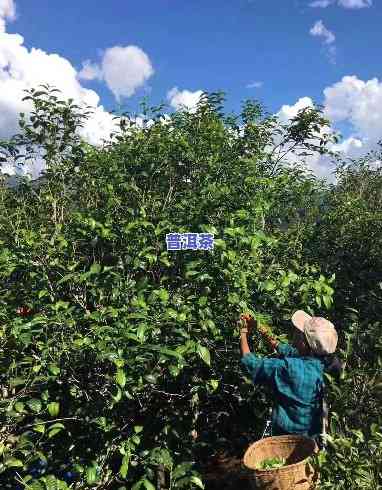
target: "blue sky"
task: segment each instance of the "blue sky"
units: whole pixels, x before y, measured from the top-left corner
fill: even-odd
[[[156,0],[142,2],[117,0],[102,1],[0,0],[0,137],[7,137],[16,129],[18,113],[25,110],[21,102],[22,89],[45,81],[57,86],[67,95],[97,107],[97,116],[86,130],[86,138],[93,144],[111,129],[111,111],[121,108],[137,114],[142,96],[148,96],[153,106],[166,101],[169,105],[168,111],[176,110],[182,102],[192,107],[202,91],[224,91],[226,96],[225,112],[239,112],[244,99],[251,98],[261,101],[268,111],[286,119],[294,116],[299,108],[314,102],[322,104],[335,129],[342,131],[344,140],[338,148],[349,156],[356,156],[373,149],[382,137],[382,68],[380,47],[382,43],[382,0],[227,0],[218,2],[214,0]],[[322,175],[328,172],[323,161],[315,160],[311,166]]]
[[[151,60],[155,73],[147,82],[150,91],[150,99],[155,104],[165,100],[167,91],[174,86],[190,90],[224,90],[227,94],[227,111],[239,110],[241,102],[248,97],[260,98],[270,111],[276,111],[282,104],[291,103],[303,95],[322,103],[324,88],[346,75],[356,74],[360,79],[382,78],[381,47],[382,3],[377,1],[371,8],[347,9],[336,6],[325,8],[311,8],[308,1],[282,0],[235,0],[231,1],[199,0],[190,1],[160,0],[142,2],[115,0],[105,2],[90,0],[55,2],[48,0],[17,0],[18,17],[8,30],[22,33],[27,46],[40,48],[51,53],[57,53],[71,61],[79,69],[84,59],[99,60],[100,51],[113,46],[137,45],[146,52]],[[335,34],[337,51],[336,64],[330,63],[319,40],[309,34],[310,27],[319,19]],[[113,95],[102,82],[90,81],[83,84],[101,94],[102,103],[109,109],[117,107]],[[124,101],[127,107],[137,110],[140,98],[147,93],[142,87],[130,98]],[[245,88],[249,83],[258,81],[263,82],[262,88]]]

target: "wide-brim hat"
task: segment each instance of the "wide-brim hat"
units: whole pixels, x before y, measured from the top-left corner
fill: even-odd
[[[291,319],[292,322],[295,327],[304,333],[307,342],[314,353],[318,355],[326,355],[334,353],[336,349],[338,341],[338,334],[333,324],[327,319],[320,317],[313,317],[301,310],[297,310],[293,315]]]

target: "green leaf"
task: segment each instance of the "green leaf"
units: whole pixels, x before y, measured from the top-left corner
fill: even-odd
[[[199,275],[199,271],[191,270],[190,270],[185,273],[185,278],[187,278],[187,279],[197,275],[198,273]]]
[[[56,365],[52,364],[48,366],[50,367],[48,368],[51,373],[56,376],[57,375],[60,373],[60,368]]]
[[[140,490],[142,486],[142,480],[140,480],[134,484],[131,488],[131,490]]]
[[[162,287],[159,291],[158,295],[161,300],[162,301],[166,303],[167,301],[168,303],[169,295],[169,294],[167,290],[163,288]]]
[[[164,348],[159,348],[158,350],[159,352],[168,356],[175,357],[179,359],[183,358],[182,357],[182,355],[176,351],[170,349]]]
[[[217,389],[219,385],[219,381],[215,379],[211,379],[209,382],[213,389],[214,390],[216,390]]]
[[[120,368],[124,366],[125,365],[125,361],[122,359],[114,359],[114,361],[113,361],[117,368]]]
[[[205,306],[207,302],[208,298],[207,296],[201,296],[198,301],[199,306]]]
[[[228,296],[228,303],[233,304],[238,304],[240,301],[240,299],[237,293],[229,293]]]
[[[134,426],[134,429],[135,433],[139,433],[142,432],[143,428],[143,426]]]
[[[23,467],[24,465],[22,461],[18,459],[11,457],[5,461],[5,465],[10,468],[11,467]]]
[[[263,283],[264,290],[265,289],[267,291],[272,291],[276,289],[276,285],[273,281],[269,280],[268,280]]]
[[[68,487],[64,481],[58,480],[55,476],[51,475],[47,475],[47,476],[41,478],[45,482],[46,490],[68,490]]]
[[[48,411],[51,416],[56,416],[59,414],[60,406],[59,402],[52,402],[47,405]]]
[[[41,483],[37,481],[33,481],[35,482],[29,483],[26,487],[25,486],[26,490],[45,490]]]
[[[129,466],[130,456],[130,454],[128,454],[123,457],[121,466],[119,471],[122,477],[122,478],[126,478]]]
[[[183,313],[178,314],[177,318],[178,322],[183,322],[185,321],[187,317],[186,313],[182,312]]]
[[[86,469],[86,480],[88,484],[92,484],[96,482],[98,480],[97,473],[97,469],[95,466],[91,466]]]
[[[172,474],[173,479],[176,480],[183,476],[187,474],[187,473],[191,468],[192,465],[189,463],[182,463],[178,465],[177,465]]]
[[[24,410],[25,404],[22,402],[16,402],[14,406],[14,408],[17,412],[21,413],[25,411]]]
[[[156,490],[154,486],[149,480],[145,479],[143,480],[142,481],[143,485],[146,489],[147,490]]]
[[[54,306],[56,310],[57,310],[61,309],[59,308],[66,309],[69,307],[69,302],[65,302],[65,301],[60,300],[56,302]]]
[[[49,430],[57,428],[64,429],[65,429],[65,428],[64,424],[57,422],[53,424],[49,427]]]
[[[197,281],[200,282],[201,282],[205,281],[209,279],[213,279],[212,276],[206,273],[204,273],[197,277]]]
[[[264,460],[259,463],[257,468],[260,469],[273,469],[280,468],[284,466],[285,466],[286,462],[285,458],[277,457],[273,457],[275,458],[268,458]]]
[[[63,424],[57,423],[55,424],[54,424],[49,428],[48,437],[51,438],[58,433],[62,431],[65,427]]]
[[[36,399],[31,399],[26,402],[28,407],[32,410],[32,411],[37,413],[41,411],[42,407],[42,404],[40,400]]]
[[[220,239],[215,239],[214,242],[214,247],[219,248],[226,249],[226,242],[224,240]]]
[[[118,386],[117,389],[117,395],[115,396],[112,395],[113,400],[117,403],[121,400],[122,396],[122,392],[120,388]]]
[[[137,332],[137,337],[142,343],[145,339],[145,333],[147,329],[147,325],[146,324],[142,324],[138,327]]]
[[[196,476],[191,476],[190,478],[190,482],[194,483],[197,486],[202,489],[204,489],[204,486],[200,478]]]
[[[90,273],[92,274],[96,274],[100,273],[101,269],[101,265],[97,263],[94,263],[90,268]]]
[[[211,362],[210,354],[209,350],[205,347],[199,344],[197,347],[197,352],[203,361],[209,366],[210,366]]]
[[[118,385],[123,388],[125,386],[126,382],[126,377],[125,373],[122,369],[118,369],[116,375],[115,374],[115,379]]]
[[[171,265],[171,262],[169,261],[167,257],[163,256],[162,255],[159,259],[159,261],[168,267],[172,266]]]
[[[332,302],[332,300],[330,296],[324,295],[323,298],[322,298],[327,309],[330,309]]]
[[[167,308],[166,311],[167,316],[170,318],[177,318],[177,314],[176,310],[175,310],[171,308]]]
[[[289,277],[285,277],[283,278],[281,283],[282,287],[288,287],[290,283],[290,279]]]
[[[41,434],[45,433],[45,430],[46,428],[44,424],[38,424],[34,426],[33,425],[33,430],[36,432],[43,433]]]
[[[131,441],[136,445],[139,445],[141,440],[139,436],[135,435],[131,437]]]
[[[16,378],[12,378],[9,380],[9,384],[11,387],[22,386],[20,385],[25,385],[26,381],[26,379],[24,378],[17,377]]]
[[[173,377],[177,377],[179,375],[180,371],[180,369],[176,366],[169,366],[169,369],[170,373]]]

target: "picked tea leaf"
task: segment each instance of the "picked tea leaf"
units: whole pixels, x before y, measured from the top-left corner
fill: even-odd
[[[264,469],[266,470],[271,469],[275,469],[280,468],[286,465],[286,459],[284,458],[275,457],[273,458],[268,458],[264,460],[258,465],[256,469]]]

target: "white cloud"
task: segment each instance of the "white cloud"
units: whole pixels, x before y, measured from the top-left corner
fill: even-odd
[[[102,70],[100,68],[97,64],[93,63],[89,60],[87,60],[82,63],[82,68],[78,74],[78,78],[80,79],[87,80],[93,80],[95,79],[102,80],[103,78]]]
[[[20,112],[29,113],[33,108],[30,101],[21,101],[25,94],[24,89],[36,88],[40,83],[49,84],[61,91],[60,97],[73,99],[79,105],[90,106],[93,113],[78,132],[89,144],[98,145],[109,139],[112,132],[118,132],[119,127],[112,114],[106,111],[100,103],[100,97],[96,92],[82,86],[79,79],[104,78],[118,96],[129,95],[152,70],[150,62],[144,52],[133,45],[126,48],[117,47],[111,48],[104,53],[101,69],[87,60],[83,65],[80,78],[78,72],[68,60],[58,54],[50,53],[35,48],[29,49],[25,46],[23,37],[18,34],[5,33],[5,20],[14,20],[16,13],[14,0],[0,0],[0,139],[7,139],[19,131],[18,123]],[[10,163],[1,167],[0,171],[10,173],[30,173],[35,179],[44,168],[43,159],[38,155],[34,162],[17,167]],[[141,129],[144,125],[143,118],[138,116],[135,125]],[[154,121],[148,121],[145,126],[150,126]],[[162,123],[168,123],[168,119],[164,118]]]
[[[312,7],[325,8],[331,5],[336,4],[341,7],[349,9],[358,9],[370,7],[374,4],[372,0],[321,0],[316,0],[310,3],[311,8]]]
[[[318,177],[333,181],[333,176],[334,166],[330,159],[317,153],[304,157],[305,165],[312,170]],[[286,124],[297,115],[299,111],[305,108],[310,107],[310,108],[314,107],[314,103],[310,97],[302,97],[293,105],[283,105],[276,115],[282,124]],[[290,153],[286,156],[288,163],[301,163],[303,157]],[[322,128],[317,136],[322,136],[330,131],[328,127]],[[280,142],[281,141],[276,141],[276,144]]]
[[[313,107],[313,100],[309,97],[302,97],[293,105],[283,105],[277,114],[280,121],[284,124],[297,115],[299,111],[307,107]]]
[[[323,20],[318,20],[310,30],[310,34],[313,36],[322,38],[324,44],[332,44],[335,40],[335,35],[331,31],[326,28],[322,21]]]
[[[327,29],[321,20],[318,20],[310,30],[310,34],[315,37],[321,38],[324,45],[326,49],[326,53],[331,63],[335,64],[336,50],[334,43],[336,39],[334,33]]]
[[[353,136],[350,136],[341,142],[335,145],[333,145],[333,149],[341,153],[345,156],[353,158],[357,158],[363,156],[367,153],[368,149],[364,141]]]
[[[250,83],[246,85],[246,88],[261,88],[263,86],[263,82],[261,81],[257,81]]]
[[[36,48],[29,49],[25,46],[23,36],[0,32],[0,138],[6,138],[18,131],[19,112],[27,112],[31,110],[30,102],[20,100],[25,95],[22,89],[34,87],[41,83],[49,83],[62,91],[62,96],[73,98],[77,103],[89,105],[93,108],[94,113],[81,131],[81,135],[91,144],[100,144],[103,139],[108,139],[111,132],[118,129],[112,115],[103,108],[97,93],[82,86],[78,78],[88,79],[105,78],[107,72],[109,82],[119,96],[130,93],[150,71],[148,62],[146,66],[147,70],[126,82],[121,75],[121,71],[129,74],[132,66],[141,67],[140,60],[146,60],[139,48],[127,51],[126,48],[110,49],[105,52],[100,66],[89,61],[85,62],[81,71],[81,76],[67,59],[57,54],[51,54]],[[340,143],[332,146],[333,150],[341,151],[345,156],[358,157],[375,148],[382,135],[382,82],[375,78],[367,81],[360,80],[354,75],[344,77],[338,82],[324,90],[325,115],[335,124],[344,121],[350,124],[352,132],[349,137]],[[171,105],[177,110],[183,106],[194,112],[203,90],[192,91],[179,89],[175,86],[166,94]],[[283,105],[278,113],[280,120],[285,123],[296,115],[301,108],[314,106],[310,97],[302,97],[293,105]],[[318,156],[308,158],[307,163],[319,176],[329,176],[332,168],[329,158]],[[15,14],[13,2],[0,0],[0,18],[11,20]],[[28,168],[35,178],[42,169],[41,158]],[[134,63],[130,64],[128,70],[113,70],[108,63],[115,67],[119,60],[127,64],[135,59]],[[137,117],[137,127],[143,127],[143,118]],[[163,118],[163,124],[171,120],[166,114]],[[10,173],[14,173],[14,167],[6,169]],[[327,47],[334,47],[332,42]],[[149,121],[148,126],[153,123]]]
[[[341,6],[345,8],[352,9],[357,9],[371,7],[372,5],[372,0],[338,0],[338,4]]]
[[[339,0],[338,3],[339,5],[345,7],[343,8],[356,9],[371,7],[373,3],[372,0]]]
[[[0,0],[0,33],[5,32],[6,26],[6,20],[10,21],[15,20],[16,16],[16,9],[15,4],[13,0]]]
[[[131,45],[126,47],[116,46],[106,49],[100,65],[90,62],[90,60],[83,61],[83,68],[78,74],[79,79],[90,80],[96,79],[100,80],[104,80],[110,90],[111,90],[118,101],[123,97],[129,97],[133,95],[139,87],[143,86],[146,81],[155,73],[148,55],[143,50],[136,46]]]
[[[168,101],[169,100],[170,104],[173,108],[177,110],[183,108],[191,112],[195,112],[197,104],[203,92],[202,90],[198,90],[194,92],[188,91],[190,90],[185,90],[179,91],[177,87],[173,87],[172,89],[168,91],[167,96]]]
[[[310,3],[310,6],[315,8],[317,7],[321,8],[325,8],[332,4],[334,0],[317,0]]]
[[[81,86],[76,77],[77,72],[70,62],[57,54],[50,54],[40,49],[33,48],[29,50],[25,47],[23,37],[17,34],[0,33],[0,138],[8,138],[19,131],[18,122],[20,112],[29,113],[32,108],[30,101],[21,101],[25,94],[24,89],[35,88],[42,83],[47,83],[61,90],[61,96],[67,98],[71,97],[81,105],[89,105],[95,111],[80,132],[87,141],[94,144],[99,144],[104,139],[108,139],[111,132],[118,129],[111,113],[104,110],[103,106],[99,104],[100,99],[97,93]],[[35,175],[33,168],[41,167],[41,161],[32,166],[26,167]]]
[[[373,150],[378,149],[378,143],[382,138],[382,83],[376,78],[366,81],[361,80],[354,76],[344,76],[342,80],[324,89],[324,116],[329,119],[334,129],[337,123],[345,121],[351,126],[351,135],[337,144],[328,145],[329,149],[341,153],[343,157],[358,158]],[[334,168],[329,157],[317,154],[307,158],[306,163],[318,176],[325,177],[333,180],[331,173]],[[281,122],[285,123],[297,115],[298,111],[305,107],[312,107],[314,102],[308,97],[302,97],[293,105],[283,105],[277,115]],[[297,161],[299,158],[292,157],[291,161]]]
[[[334,122],[347,121],[352,125],[354,132],[354,136],[361,140],[364,144],[370,148],[375,146],[378,141],[382,138],[382,83],[376,78],[366,81],[361,80],[354,76],[344,76],[341,81],[324,90],[325,102],[325,114]]]

